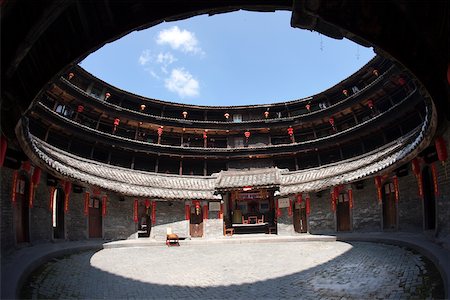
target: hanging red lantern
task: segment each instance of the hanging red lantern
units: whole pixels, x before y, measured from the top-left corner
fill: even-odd
[[[114,121],[114,123],[113,123],[116,128],[120,123],[120,119],[119,118],[115,118]]]
[[[106,93],[105,94],[105,100],[109,100],[107,99],[112,95],[108,92]]]
[[[373,99],[372,101],[371,99],[367,101],[367,106],[371,109],[375,108],[374,107],[374,104]]]
[[[69,211],[69,199],[72,187],[72,185],[70,181],[66,181],[64,187],[65,196],[64,207],[64,211],[65,213]]]
[[[161,137],[163,133],[163,127],[162,126],[158,128],[157,132],[159,137]]]
[[[186,220],[190,220],[190,205],[186,204],[185,207],[185,218]]]
[[[310,215],[310,198],[308,194],[306,197],[306,214],[309,215]]]
[[[82,113],[84,110],[84,106],[82,105],[78,105],[77,110],[78,113]]]
[[[397,82],[398,82],[399,85],[402,86],[406,84],[406,82],[404,78],[403,77],[399,77]]]
[[[377,176],[373,179],[375,179],[375,183],[377,190],[377,194],[378,202],[381,203],[382,201],[382,180],[381,176]]]
[[[225,113],[224,116],[226,119],[229,119],[230,115],[229,113]]]
[[[38,186],[40,182],[41,174],[41,169],[39,167],[35,167],[33,173],[32,178],[32,182],[34,186]]]
[[[301,193],[297,195],[297,201],[295,201],[299,204],[301,204],[303,202],[302,195]]]
[[[372,73],[377,77],[379,76],[379,73],[377,69],[374,69]]]
[[[434,193],[437,197],[439,194],[438,181],[438,177],[436,167],[434,163],[432,163],[431,166],[432,175],[433,181]]]
[[[203,133],[203,139],[207,139],[207,132],[206,129]]]
[[[352,189],[348,189],[347,192],[349,200],[349,206],[351,210],[353,207],[353,193]]]
[[[309,103],[305,105],[306,109],[310,112],[311,106]]]
[[[269,117],[269,111],[265,111],[264,113],[264,117],[267,118]]]
[[[194,201],[195,214],[198,215],[199,215],[201,211],[201,207],[200,202],[196,200],[197,201]]]
[[[287,129],[288,135],[292,137],[294,133],[293,129],[294,128],[290,127]]]
[[[333,127],[334,127],[335,121],[333,117],[330,117],[329,120],[330,125]]]
[[[53,201],[55,193],[56,188],[53,186],[50,187],[49,200],[48,207],[50,212],[52,213],[53,211]]]
[[[184,119],[186,119],[188,114],[188,112],[187,111],[183,111],[182,114]]]
[[[399,188],[398,177],[396,176],[393,177],[393,182],[395,194],[395,199],[397,203],[399,200]]]
[[[345,89],[341,92],[347,97],[348,95],[348,91],[349,90]]]
[[[5,136],[3,134],[0,139],[0,167],[2,167],[6,156],[7,146],[7,140]]]
[[[84,203],[84,215],[87,216],[89,212],[89,206],[90,196],[89,192],[85,192]]]
[[[443,165],[444,164],[448,157],[448,154],[446,144],[444,139],[440,136],[435,139],[435,146],[437,153],[439,161],[441,161]]]
[[[251,135],[250,131],[246,131],[244,134],[245,138],[248,139]]]
[[[134,223],[138,223],[138,200],[136,199],[134,200],[133,211],[133,219]]]
[[[29,160],[22,162],[22,169],[28,173],[29,173],[31,169],[31,165]]]
[[[12,193],[11,198],[13,206],[16,202],[16,198],[17,191],[16,193],[17,188],[18,178],[18,171],[14,171],[13,176],[12,189]]]
[[[140,110],[143,111],[145,110],[146,106],[145,104],[141,104],[140,106]]]
[[[208,219],[208,212],[209,212],[208,208],[208,204],[205,204],[203,207],[203,219]]]
[[[150,208],[151,202],[147,199],[145,199],[145,207],[146,209]]]
[[[156,201],[152,201],[152,223],[153,225],[156,224]]]
[[[105,194],[102,198],[102,215],[103,217],[106,216],[107,208],[107,197]]]
[[[72,72],[71,71],[68,75],[68,80],[70,80],[74,77],[74,73]]]

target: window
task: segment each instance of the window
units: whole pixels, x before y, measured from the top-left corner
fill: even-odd
[[[242,122],[242,115],[240,114],[234,114],[233,117],[233,122]]]
[[[234,146],[235,148],[244,147],[244,139],[241,137],[235,137],[234,140]]]

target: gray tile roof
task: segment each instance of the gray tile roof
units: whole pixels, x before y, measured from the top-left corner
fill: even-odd
[[[218,175],[215,188],[220,189],[227,189],[238,188],[247,186],[258,187],[271,187],[280,185],[280,176],[281,172],[286,170],[281,170],[277,168],[262,168],[258,169],[242,170],[237,170],[221,171]]]

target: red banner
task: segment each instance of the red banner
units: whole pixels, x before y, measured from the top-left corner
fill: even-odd
[[[292,201],[290,198],[289,200],[288,215],[291,216],[292,216]]]
[[[107,208],[107,197],[105,194],[102,198],[102,216],[106,216]]]
[[[309,215],[310,213],[310,199],[308,195],[306,198],[306,214]]]
[[[134,223],[138,223],[138,200],[136,199],[134,200],[133,213],[133,217]]]
[[[418,194],[422,199],[424,195],[423,190],[423,186],[422,173],[419,173],[418,177],[417,175],[418,187]]]
[[[152,223],[153,225],[156,224],[156,201],[152,201]]]
[[[333,190],[331,194],[331,209],[334,213],[336,210],[336,193],[334,191],[336,190]]]
[[[399,200],[399,187],[398,178],[399,177],[395,176],[393,178],[394,189],[395,193],[395,199],[397,203]]]
[[[381,203],[382,201],[382,183],[381,176],[376,176],[375,179],[375,183],[377,190],[377,194],[378,202]]]
[[[84,215],[87,216],[89,212],[89,206],[90,196],[89,192],[85,192],[84,205]]]
[[[279,217],[282,215],[281,210],[279,207],[278,200],[276,200],[276,216]]]
[[[347,194],[348,192],[349,204],[350,209],[354,208],[353,207],[353,194],[352,189],[348,189]]]
[[[190,205],[186,204],[185,207],[185,218],[186,220],[190,220]]]
[[[34,186],[32,181],[30,181],[29,184],[29,202],[28,200],[29,204],[29,208],[32,208],[33,207],[34,191]]]
[[[69,210],[69,203],[70,195],[72,187],[72,186],[71,182],[67,181],[66,180],[64,187],[65,196],[64,207],[64,211],[66,214]]]
[[[223,219],[223,205],[221,202],[220,206],[220,210],[218,214],[218,218],[221,219]]]
[[[48,208],[49,206],[49,210],[52,214],[53,212],[53,201],[55,193],[56,188],[53,186],[51,186],[50,189],[49,205]]]
[[[436,167],[434,163],[432,163],[431,166],[433,180],[434,192],[437,197],[439,195],[438,180],[437,172]]]
[[[11,197],[13,205],[14,203],[15,205],[17,197],[16,194],[18,179],[18,171],[14,171],[13,176],[12,193]]]
[[[208,208],[208,204],[205,204],[203,207],[203,219],[208,219],[208,212],[209,212]]]

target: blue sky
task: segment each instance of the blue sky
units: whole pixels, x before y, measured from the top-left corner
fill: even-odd
[[[326,89],[352,74],[372,58],[374,54],[372,48],[366,48],[347,40],[333,40],[317,33],[290,27],[290,12],[262,13],[242,11],[211,16],[199,16],[182,21],[162,23],[146,30],[132,33],[97,50],[80,63],[83,68],[105,81],[124,90],[147,97],[183,103],[206,105],[236,105],[279,102],[297,99],[313,95]]]

